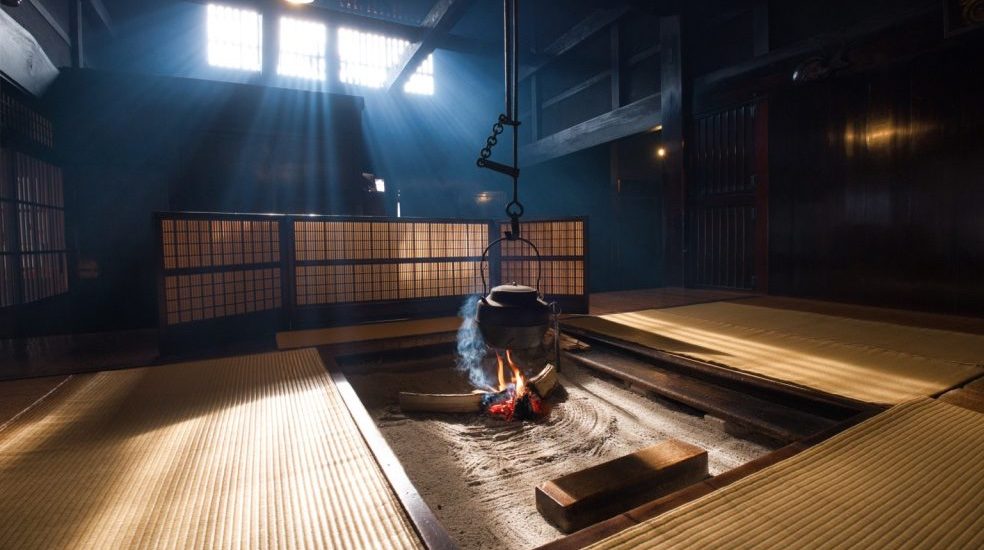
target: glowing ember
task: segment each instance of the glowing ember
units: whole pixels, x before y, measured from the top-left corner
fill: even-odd
[[[528,385],[525,377],[512,359],[511,351],[506,350],[506,362],[497,351],[498,377],[499,387],[497,391],[484,391],[483,407],[490,415],[507,421],[520,420],[534,420],[543,416],[548,412],[541,399],[533,387]],[[506,367],[507,363],[511,374],[510,382],[506,382]]]

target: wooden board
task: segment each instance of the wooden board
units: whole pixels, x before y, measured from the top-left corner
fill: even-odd
[[[832,420],[809,414],[737,391],[616,355],[603,353],[597,349],[587,354],[565,354],[566,359],[583,366],[610,375],[667,398],[702,411],[736,425],[780,442],[791,443],[835,425]]]
[[[982,413],[984,413],[984,392],[966,388],[952,390],[939,397],[939,400],[971,410]]]
[[[449,332],[457,331],[461,323],[460,317],[442,317],[437,318],[366,324],[320,329],[288,331],[277,333],[277,349],[291,349],[362,341],[366,341]]]
[[[535,489],[537,508],[542,516],[566,534],[629,510],[634,507],[670,492],[705,479],[708,475],[706,450],[680,441],[671,439],[628,455],[546,482]]]

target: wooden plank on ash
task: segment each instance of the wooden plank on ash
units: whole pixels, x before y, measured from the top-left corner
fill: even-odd
[[[671,439],[633,453],[549,481],[536,488],[536,505],[542,516],[566,534],[627,511],[645,502],[705,479],[708,475],[707,451],[690,444]]]
[[[781,442],[793,442],[835,425],[834,421],[809,414],[736,391],[612,354],[601,354],[598,350],[585,354],[566,354],[565,358],[582,366],[605,373],[655,393]]]

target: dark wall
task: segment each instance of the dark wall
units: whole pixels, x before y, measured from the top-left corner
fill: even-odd
[[[198,80],[82,70],[64,72],[45,99],[52,106],[70,201],[68,211],[83,274],[74,291],[78,331],[156,325],[154,210],[362,214],[367,207],[367,194],[360,175],[366,161],[361,122],[360,98]]]
[[[980,314],[984,309],[984,107],[984,63],[979,40],[964,47],[952,48],[857,74],[774,94],[770,107],[770,290],[774,293],[811,296],[884,305]]]
[[[466,54],[440,50],[435,53],[436,93],[433,97],[411,96],[400,94],[370,94],[366,96],[365,125],[375,173],[387,181],[389,215],[395,214],[395,192],[399,190],[402,215],[413,217],[449,217],[505,219],[504,208],[511,199],[511,178],[476,166],[475,162],[496,118],[503,110],[501,58]],[[612,228],[617,226],[609,147],[605,145],[523,169],[520,179],[520,196],[528,219],[588,215],[590,236],[589,280],[592,291],[613,289],[615,284],[611,267],[614,242]],[[506,133],[493,151],[493,160],[511,163],[511,137]]]

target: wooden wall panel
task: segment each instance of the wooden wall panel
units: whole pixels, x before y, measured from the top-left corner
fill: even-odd
[[[770,280],[771,292],[891,306],[980,314],[984,309],[984,196],[984,102],[984,60],[976,47],[921,56],[891,67],[796,88],[774,96],[770,103],[770,164],[771,168],[770,217]]]

